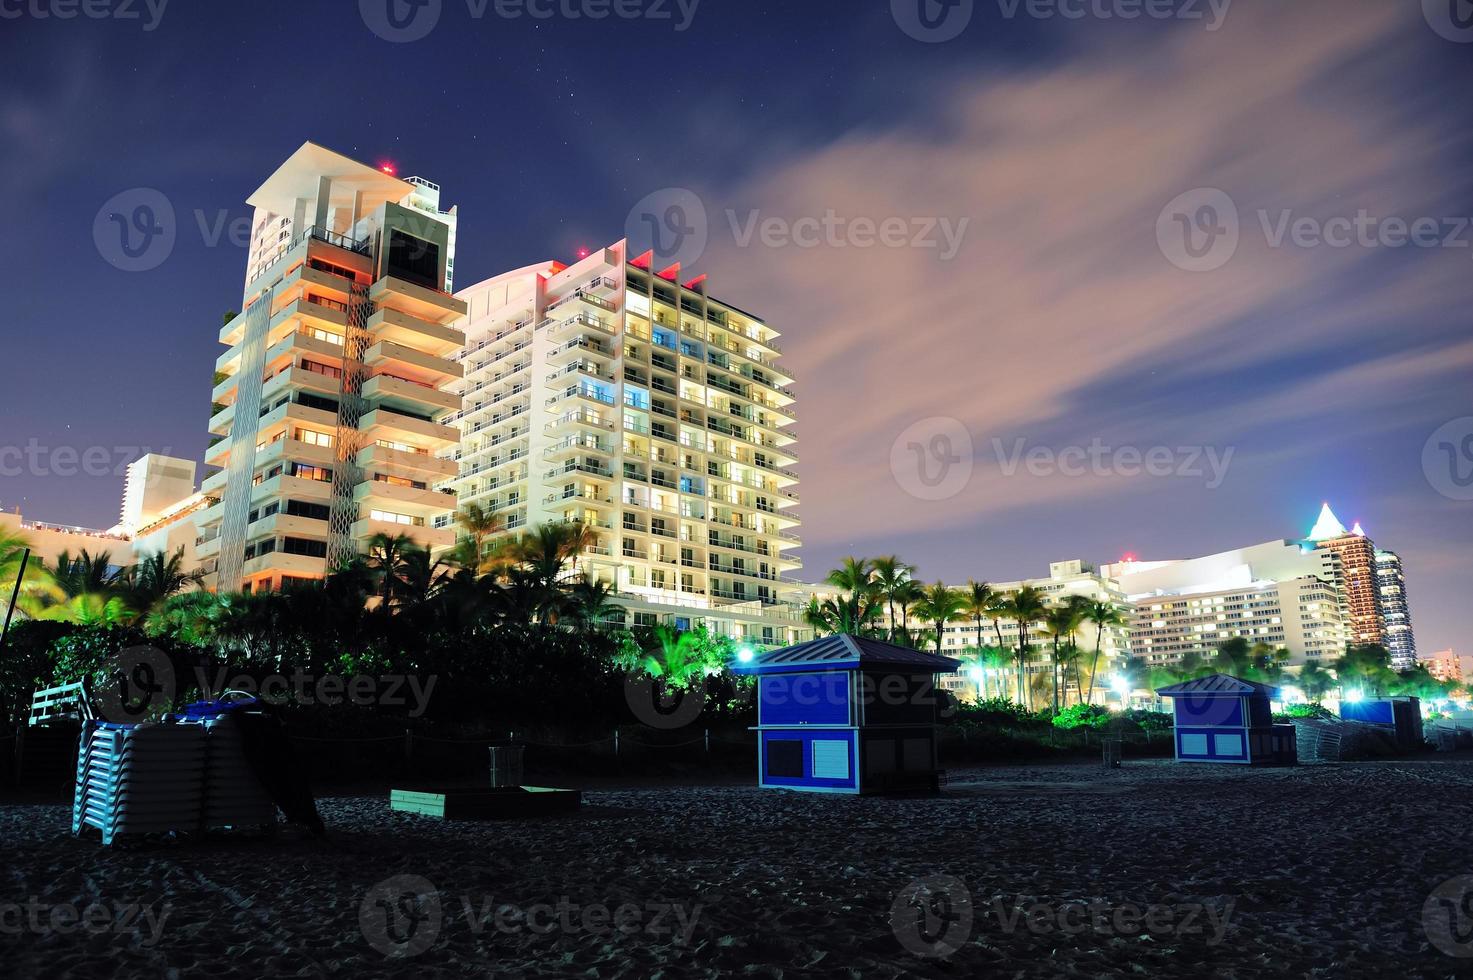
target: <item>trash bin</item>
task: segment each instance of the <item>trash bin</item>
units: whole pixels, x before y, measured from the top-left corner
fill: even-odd
[[[1107,737],[1102,740],[1103,754],[1103,766],[1107,768],[1117,768],[1121,767],[1122,739],[1118,737]]]
[[[490,746],[490,786],[494,789],[519,787],[523,781],[523,757],[525,746],[521,745]]]

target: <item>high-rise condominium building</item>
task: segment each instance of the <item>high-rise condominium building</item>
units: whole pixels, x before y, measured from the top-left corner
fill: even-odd
[[[1336,584],[1344,599],[1351,642],[1357,644],[1385,644],[1387,639],[1376,568],[1375,545],[1364,533],[1358,522],[1352,530],[1346,530],[1326,502],[1308,539],[1315,547],[1334,553],[1339,560],[1339,575]]]
[[[459,294],[469,308],[461,390],[459,473],[449,483],[459,502],[489,506],[509,533],[545,521],[580,521],[594,531],[594,542],[577,561],[583,573],[614,585],[636,624],[705,622],[713,630],[767,644],[792,642],[807,637],[795,586],[783,577],[799,567],[795,488],[792,377],[780,364],[775,331],[758,317],[708,295],[704,276],[681,283],[678,267],[654,271],[648,254],[630,259],[621,241],[567,266],[554,261],[519,269],[466,288]]]
[[[1401,560],[1395,553],[1381,549],[1368,537],[1359,522],[1348,531],[1325,503],[1308,539],[1316,548],[1335,553],[1339,562],[1338,586],[1342,594],[1352,643],[1382,645],[1390,652],[1393,668],[1400,670],[1414,666],[1417,660],[1415,639],[1410,614],[1406,583]]]
[[[1189,560],[1145,562],[1130,560],[1105,566],[1101,572],[1117,582],[1131,602],[1130,652],[1155,667],[1177,662],[1190,653],[1209,658],[1223,642],[1236,638],[1289,650],[1291,664],[1328,663],[1343,652],[1347,637],[1341,600],[1335,584],[1339,573],[1338,554],[1285,539]]]
[[[446,291],[453,261],[454,212],[439,211],[439,187],[417,178],[403,179],[309,143],[297,151],[247,200],[255,212],[241,312],[222,327],[219,339],[230,348],[218,359],[206,465],[220,468],[201,485],[210,502],[199,518],[199,555],[216,590],[278,589],[320,579],[328,570],[362,552],[374,533],[403,534],[432,549],[452,546],[455,532],[435,524],[456,505],[434,485],[455,472],[455,463],[440,458],[460,437],[446,418],[459,410],[461,326],[466,304]]]
[[[1375,556],[1378,594],[1385,626],[1385,645],[1390,653],[1393,668],[1399,670],[1411,669],[1418,661],[1416,645],[1407,598],[1405,578],[1400,557],[1394,552],[1377,549]]]

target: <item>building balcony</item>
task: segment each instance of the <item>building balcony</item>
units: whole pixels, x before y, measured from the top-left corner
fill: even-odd
[[[376,534],[383,534],[392,537],[402,534],[408,536],[418,545],[435,550],[447,549],[455,546],[457,533],[453,527],[448,526],[441,528],[430,526],[405,525],[394,522],[364,518],[351,525],[351,536],[360,546],[361,551],[364,542]]]
[[[461,407],[461,396],[452,392],[443,391],[407,380],[387,375],[376,375],[362,384],[361,395],[376,407],[403,408],[415,413],[428,414],[459,411]]]
[[[385,276],[371,286],[369,292],[370,299],[381,309],[392,309],[429,322],[448,325],[464,317],[467,312],[467,303],[448,293],[418,285],[392,276]]]
[[[568,461],[545,472],[542,479],[546,483],[561,482],[580,475],[613,479],[613,472],[607,463],[593,458],[579,458]]]
[[[461,364],[390,341],[381,340],[368,348],[364,353],[364,363],[372,368],[425,385],[437,388],[463,377],[463,368]]]
[[[323,577],[326,571],[324,558],[275,551],[246,561],[243,567],[243,578],[251,579],[269,574],[276,575],[287,575],[295,577]]]
[[[563,343],[585,331],[595,331],[594,337],[602,335],[610,337],[615,336],[615,327],[598,316],[585,312],[553,318],[549,310],[549,318],[543,321],[548,339],[556,343]]]
[[[379,480],[370,479],[356,485],[353,492],[354,499],[359,503],[362,512],[372,509],[385,510],[427,519],[457,509],[457,501],[454,495],[433,489],[404,486]]]
[[[450,357],[462,349],[466,341],[465,335],[457,328],[417,317],[397,309],[381,308],[371,315],[366,324],[367,331],[378,341],[388,341],[423,351],[438,357]]]
[[[460,432],[454,427],[402,414],[387,407],[380,407],[367,412],[360,421],[359,429],[368,441],[404,442],[438,454],[459,444]]]
[[[587,453],[594,453],[610,456],[614,454],[614,447],[593,437],[587,436],[573,436],[558,441],[544,450],[544,457],[549,460],[561,460]]]
[[[612,341],[605,342],[593,337],[579,336],[560,344],[549,352],[546,357],[548,363],[555,365],[563,365],[575,360],[586,358],[594,360],[607,367],[617,355],[617,349]]]
[[[616,427],[616,421],[589,410],[576,410],[564,414],[546,424],[544,428],[548,432],[583,430],[593,432],[602,432],[613,431]]]
[[[460,473],[456,460],[439,457],[426,452],[411,452],[375,444],[366,446],[357,453],[356,464],[365,470],[423,482],[434,482],[455,477]]]
[[[206,430],[212,435],[229,436],[235,415],[235,405],[231,403],[223,406],[220,411],[211,416]]]

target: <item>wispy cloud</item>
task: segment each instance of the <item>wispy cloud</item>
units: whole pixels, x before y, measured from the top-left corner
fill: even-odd
[[[1327,218],[1349,214],[1449,217],[1452,166],[1445,129],[1422,101],[1413,115],[1400,99],[1414,83],[1394,81],[1430,37],[1412,7],[1312,3],[1240,9],[1222,30],[1139,34],[1105,50],[1077,51],[1047,69],[1012,75],[988,72],[925,101],[955,108],[921,126],[860,133],[784,163],[731,192],[707,197],[713,238],[705,264],[721,273],[717,291],[749,302],[782,329],[799,378],[804,495],[823,504],[805,513],[805,538],[816,544],[845,540],[880,511],[889,530],[930,530],[1017,508],[1120,492],[1130,480],[1007,478],[993,466],[991,439],[1026,436],[1057,448],[1101,438],[1115,445],[1231,444],[1254,426],[1385,404],[1402,424],[1430,410],[1416,396],[1468,366],[1469,348],[1448,328],[1449,311],[1473,298],[1467,251],[1272,247],[1258,215]],[[833,212],[851,217],[944,216],[970,218],[965,245],[953,262],[941,262],[935,250],[736,246],[726,210],[791,218]],[[903,494],[889,474],[891,440],[910,424],[934,415],[966,422],[985,460],[965,493],[926,504]],[[1242,239],[1234,259],[1212,273],[1186,273],[1167,262],[1156,242],[1156,218],[1175,195],[1202,186],[1227,190],[1242,213]],[[1125,385],[1153,378],[1212,378],[1232,370],[1250,377],[1226,402],[1207,403],[1179,389],[1167,398],[1136,398]],[[1288,436],[1265,453],[1289,464],[1301,446]],[[1387,333],[1390,321],[1421,332],[1400,341]]]

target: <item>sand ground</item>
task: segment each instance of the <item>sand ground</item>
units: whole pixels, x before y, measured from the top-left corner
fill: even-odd
[[[946,795],[928,798],[859,798],[763,791],[743,786],[650,786],[590,789],[577,816],[537,821],[450,823],[391,813],[382,795],[325,797],[320,806],[331,832],[325,842],[287,833],[272,841],[226,832],[199,841],[163,840],[110,849],[70,834],[70,807],[47,802],[0,805],[0,975],[11,977],[495,976],[500,977],[931,976],[1473,977],[1473,898],[1445,882],[1473,872],[1473,758],[1451,756],[1419,761],[1254,770],[1139,761],[1115,772],[1086,764],[956,771]]]

